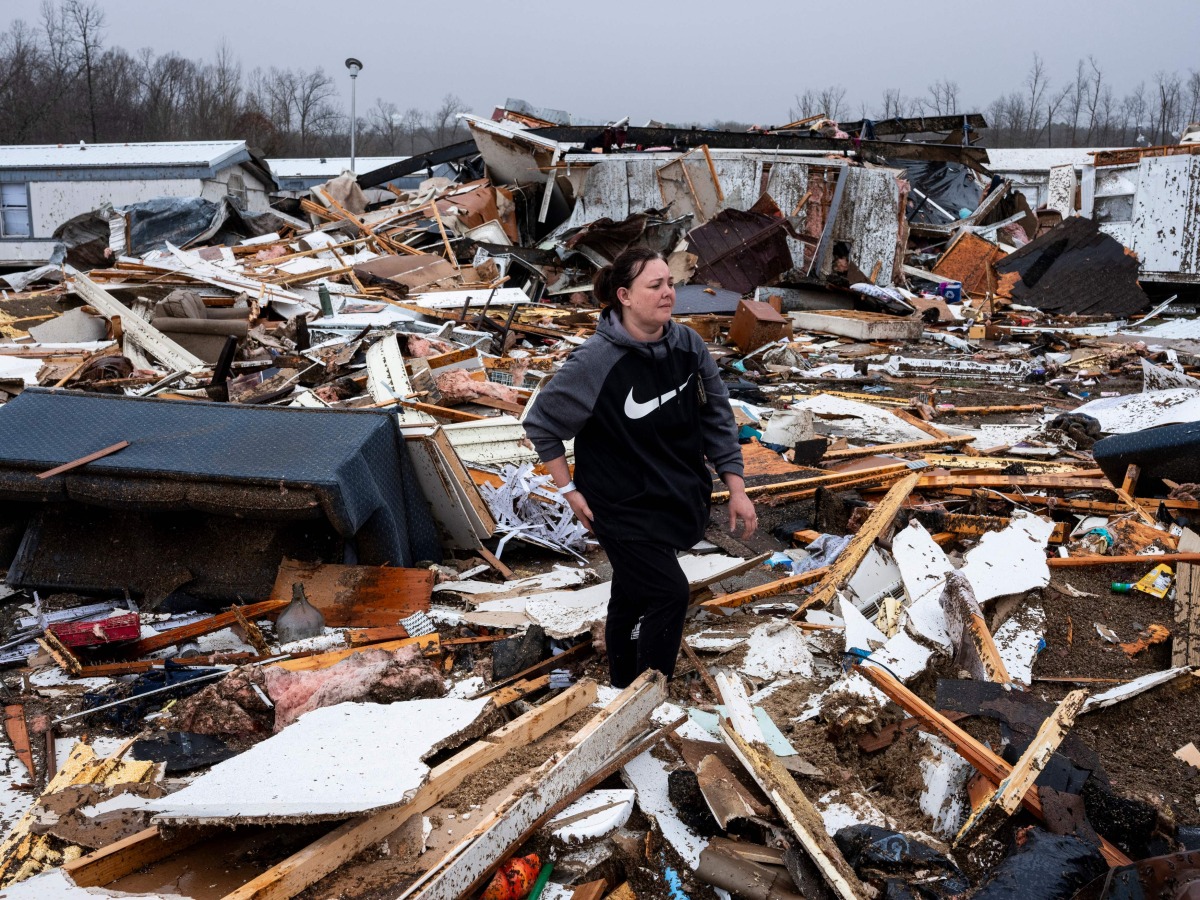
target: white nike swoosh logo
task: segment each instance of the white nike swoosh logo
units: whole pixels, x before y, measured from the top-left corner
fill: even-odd
[[[640,419],[671,400],[685,389],[693,377],[689,375],[688,379],[676,389],[667,392],[656,398],[643,402],[635,401],[632,388],[627,396],[624,406],[624,412],[628,419]]]

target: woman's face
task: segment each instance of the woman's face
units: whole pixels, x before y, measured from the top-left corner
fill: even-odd
[[[661,260],[654,259],[648,261],[629,287],[618,289],[617,296],[623,307],[623,318],[627,323],[631,318],[633,324],[645,331],[652,332],[662,327],[670,319],[675,299],[674,285],[667,263]]]

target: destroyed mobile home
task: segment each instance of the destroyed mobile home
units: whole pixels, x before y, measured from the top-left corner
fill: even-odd
[[[65,264],[10,276],[0,304],[0,500],[6,777],[0,785],[0,897],[758,898],[1181,896],[1200,879],[1200,530],[1200,361],[1172,302],[1154,303],[1139,282],[1139,256],[1074,207],[1074,189],[1049,178],[1047,206],[1035,210],[975,145],[898,140],[905,132],[984,128],[981,117],[794,127],[750,134],[556,124],[511,103],[491,120],[465,116],[471,140],[361,176],[340,175],[283,210],[240,217],[235,207],[106,210],[102,222],[64,232]],[[606,562],[526,442],[521,421],[544,383],[597,325],[591,274],[634,244],[662,251],[678,284],[674,321],[701,334],[728,385],[763,534],[737,538],[715,524],[682,561],[693,599],[674,680],[650,671],[620,692],[604,683]],[[405,191],[396,182],[436,165],[441,174]]]

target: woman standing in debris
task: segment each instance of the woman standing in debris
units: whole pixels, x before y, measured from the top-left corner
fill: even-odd
[[[630,248],[598,272],[594,280],[595,295],[604,305],[595,334],[574,352],[538,396],[524,423],[529,438],[579,520],[596,536],[612,563],[613,575],[605,635],[612,685],[623,688],[650,667],[672,676],[681,642],[690,589],[675,554],[696,545],[707,527],[712,483],[706,457],[729,488],[729,527],[748,536],[757,528],[756,512],[744,489],[742,457],[728,394],[709,351],[697,333],[670,320],[676,293],[664,256],[644,248]],[[571,480],[563,441],[575,438],[575,481]]]

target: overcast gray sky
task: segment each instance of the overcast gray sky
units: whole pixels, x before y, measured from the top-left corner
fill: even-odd
[[[403,108],[433,109],[447,91],[456,93],[481,114],[510,96],[602,121],[630,114],[634,120],[784,122],[796,95],[808,87],[842,84],[856,118],[863,100],[874,110],[885,88],[898,87],[908,96],[921,94],[942,76],[960,84],[961,107],[972,112],[1021,84],[1035,50],[1043,56],[1055,85],[1073,77],[1076,60],[1094,54],[1119,97],[1159,69],[1186,71],[1200,65],[1200,4],[1195,0],[1146,0],[1135,6],[1089,0],[1010,0],[985,4],[971,0],[947,3],[873,1],[808,3],[773,0],[692,0],[686,3],[624,0],[537,3],[473,0],[438,3],[229,0],[101,0],[107,17],[106,43],[210,59],[224,37],[246,67],[322,66],[335,77],[349,105],[349,79],[342,60],[355,55],[366,64],[357,84],[360,116],[381,96]],[[41,0],[2,0],[0,28],[19,18],[36,21]]]

